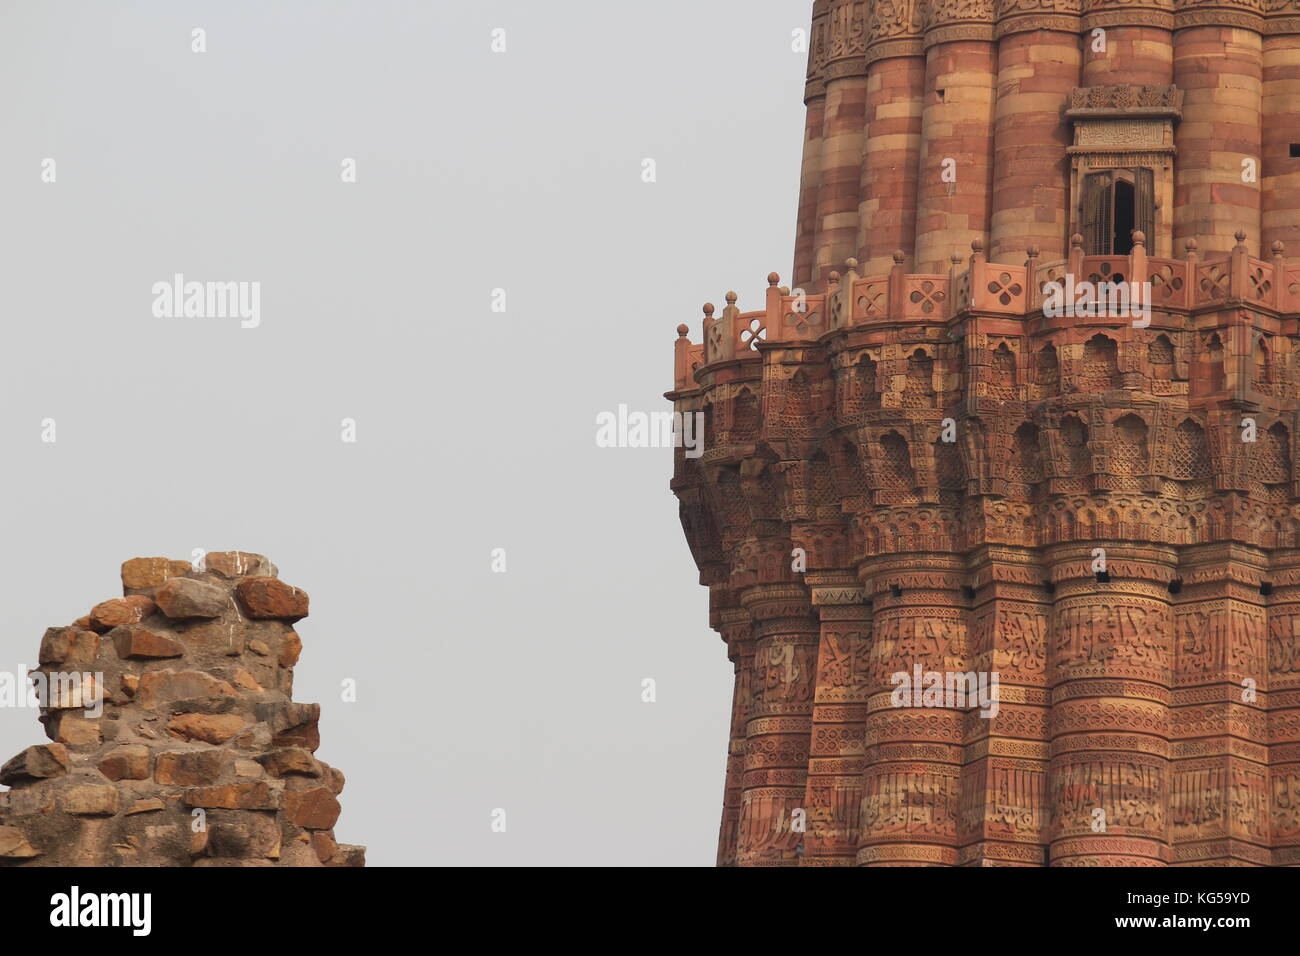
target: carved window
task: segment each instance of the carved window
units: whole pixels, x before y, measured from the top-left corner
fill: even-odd
[[[864,408],[880,408],[880,395],[877,383],[877,364],[870,356],[866,356],[856,366],[857,391]]]
[[[1205,375],[1209,391],[1214,392],[1221,391],[1225,386],[1224,364],[1224,351],[1222,342],[1217,333],[1212,333],[1209,339],[1205,341],[1205,350],[1201,360],[1206,364]]]
[[[1122,417],[1114,425],[1114,435],[1110,450],[1110,468],[1115,475],[1132,476],[1144,474],[1147,470],[1148,458],[1147,442],[1148,428],[1146,424],[1139,416],[1129,414]]]
[[[1116,386],[1118,382],[1118,359],[1116,342],[1105,335],[1097,334],[1085,343],[1080,385],[1082,391],[1089,392],[1103,391]]]
[[[1273,384],[1275,379],[1275,373],[1274,364],[1265,338],[1261,336],[1256,343],[1255,352],[1255,364],[1254,385],[1257,390],[1266,394],[1274,394]]]
[[[736,398],[733,410],[732,437],[734,441],[746,441],[753,440],[757,434],[759,422],[759,416],[756,397],[749,389],[742,389]]]
[[[1059,383],[1059,366],[1057,352],[1053,345],[1049,344],[1038,352],[1036,376],[1038,385],[1043,386],[1054,392]]]
[[[1184,419],[1174,430],[1169,468],[1171,477],[1181,480],[1194,480],[1208,478],[1211,472],[1208,447],[1204,431],[1199,424],[1191,419]]]
[[[823,453],[818,453],[810,462],[810,476],[808,494],[808,505],[821,508],[837,504],[839,500],[835,490],[830,462]]]
[[[933,407],[935,395],[933,381],[933,359],[922,349],[917,349],[908,359],[905,391],[903,397],[903,407],[911,409]]]
[[[1002,342],[994,352],[992,357],[994,366],[998,374],[998,380],[1000,384],[1014,385],[1016,381],[1016,365],[1015,356],[1010,350],[1006,342]]]
[[[1154,235],[1155,209],[1155,188],[1153,170],[1141,167],[1107,170],[1084,176],[1082,201],[1084,248],[1087,255],[1129,255],[1133,248],[1132,232],[1143,231],[1149,243]]]
[[[946,442],[941,439],[935,445],[935,457],[938,483],[941,488],[947,490],[961,490],[964,484],[963,467],[959,450],[956,442]]]
[[[751,513],[755,519],[778,520],[781,516],[781,505],[782,491],[777,478],[769,464],[757,478],[758,494],[750,500]]]
[[[1069,414],[1061,421],[1060,436],[1074,476],[1081,476],[1091,472],[1091,455],[1088,445],[1088,429],[1079,418]]]
[[[728,466],[720,470],[717,487],[719,511],[722,516],[723,524],[730,533],[735,533],[746,526],[749,520],[749,510],[741,489],[739,468]]]
[[[1259,436],[1254,462],[1255,478],[1264,483],[1280,483],[1290,480],[1290,464],[1289,435],[1285,426],[1279,422],[1274,424],[1268,431]]]
[[[859,463],[857,450],[854,446],[841,438],[830,445],[828,453],[840,498],[865,494],[868,490],[868,481]]]
[[[907,443],[903,437],[892,431],[883,436],[880,441],[882,451],[881,476],[885,489],[909,491],[916,486]]]
[[[1150,364],[1152,378],[1158,381],[1169,381],[1173,379],[1174,354],[1172,344],[1166,336],[1161,335],[1148,346],[1148,359]]]
[[[806,421],[811,411],[811,386],[808,375],[802,369],[798,369],[785,385],[785,399],[780,417],[781,422],[788,427],[798,427]]]
[[[1030,423],[1024,423],[1016,432],[1013,439],[1012,452],[1007,474],[1008,480],[1019,483],[1032,484],[1042,480],[1042,471],[1039,453],[1039,440],[1037,427]]]

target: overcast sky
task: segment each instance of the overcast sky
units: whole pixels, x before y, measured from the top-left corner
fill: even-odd
[[[321,757],[347,774],[336,838],[369,846],[368,864],[713,864],[721,806],[732,674],[678,522],[669,449],[597,448],[596,415],[605,410],[668,410],[675,325],[687,320],[698,343],[700,304],[736,288],[742,309],[759,307],[769,270],[789,279],[801,143],[804,54],[791,51],[791,31],[808,24],[808,0],[416,2],[2,2],[0,13],[0,299],[4,312],[0,416],[4,482],[0,670],[34,666],[41,633],[120,593],[119,564],[129,557],[240,549],[268,554],[286,581],[311,593],[294,698],[323,704]],[[156,317],[152,285],[180,273],[188,280],[260,282],[260,319]],[[0,760],[44,739],[33,710],[0,709]],[[492,809],[507,810],[507,832],[490,832]],[[491,549],[505,548],[507,573],[492,573]],[[657,703],[640,701],[645,677],[657,681]],[[358,681],[357,702],[340,700],[344,679]],[[341,440],[342,419],[356,420],[356,443]],[[506,290],[506,312],[491,311],[493,289]],[[42,442],[42,420],[55,419],[57,441]],[[656,161],[657,183],[641,181],[645,158]],[[192,52],[194,28],[205,30],[206,53]],[[506,53],[490,50],[496,28],[505,29]],[[341,181],[346,158],[356,160],[356,183]],[[44,160],[54,159],[55,182],[42,182]]]

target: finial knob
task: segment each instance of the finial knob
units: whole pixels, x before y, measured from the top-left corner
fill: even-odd
[[[1190,238],[1185,241],[1185,250],[1189,253],[1195,252],[1198,247],[1197,239]]]
[[[855,258],[850,257],[846,261],[846,267],[848,271],[856,271],[859,265],[859,261]]]
[[[950,256],[950,260],[953,265],[959,265],[962,261],[962,257],[960,253],[955,252]]]
[[[976,237],[978,238],[973,239],[970,245],[972,251],[978,254],[984,250],[984,243],[982,238]]]
[[[1036,244],[1031,244],[1026,251],[1029,258],[1037,258],[1040,253],[1040,247]]]
[[[1271,245],[1272,253],[1276,256],[1283,256],[1285,249],[1285,244],[1280,240],[1275,240]]]
[[[1070,238],[1070,243],[1071,247],[1080,247],[1083,245],[1084,237],[1079,233],[1073,233]]]
[[[1245,231],[1239,228],[1234,234],[1235,239],[1240,243],[1245,241],[1247,235]]]
[[[904,250],[898,249],[893,252],[892,257],[895,264],[902,264],[906,257]]]
[[[736,291],[728,291],[725,296],[725,298],[729,306],[734,306],[738,298]]]
[[[778,285],[780,280],[779,274],[775,272],[769,273],[767,278],[769,286],[774,287]]]
[[[1132,234],[1132,239],[1135,245],[1145,245],[1146,239],[1145,233],[1141,230],[1135,230]]]
[[[828,276],[829,282],[833,284],[839,282],[840,278],[840,273],[837,271],[831,271]]]
[[[706,302],[703,306],[703,311],[706,317],[712,317],[715,310],[714,304],[710,302]]]
[[[677,331],[680,338],[684,338],[688,336],[689,330],[689,326],[683,323],[677,326]]]

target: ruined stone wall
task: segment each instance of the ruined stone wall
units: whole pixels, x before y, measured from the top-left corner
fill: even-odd
[[[27,748],[0,767],[0,782],[12,788],[0,794],[0,864],[44,866],[363,866],[365,848],[338,844],[333,836],[344,775],[317,758],[319,705],[292,701],[292,676],[303,645],[293,625],[308,614],[308,594],[279,581],[276,568],[262,555],[223,551],[206,555],[205,571],[165,558],[135,558],[122,564],[123,597],[105,600],[69,626],[49,628],[40,643],[39,668],[32,674],[49,743]]]

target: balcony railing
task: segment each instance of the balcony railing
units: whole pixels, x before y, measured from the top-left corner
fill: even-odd
[[[1195,240],[1186,241],[1184,259],[1148,258],[1140,231],[1130,256],[1084,256],[1081,236],[1073,235],[1068,259],[1039,264],[1036,246],[1030,248],[1023,267],[987,262],[981,241],[974,241],[967,261],[954,254],[949,274],[911,274],[904,271],[902,251],[894,253],[895,266],[884,276],[860,277],[855,259],[848,260],[845,274],[831,273],[826,293],[810,295],[780,287],[778,274],[769,274],[764,310],[741,313],[735,292],[727,292],[725,308],[716,317],[713,304],[704,305],[704,343],[691,344],[685,324],[678,327],[675,362],[676,389],[689,387],[699,367],[757,356],[759,343],[792,345],[816,341],[829,331],[882,325],[945,322],[962,311],[1024,317],[1041,309],[1051,284],[1072,276],[1074,282],[1150,283],[1151,307],[1160,310],[1193,310],[1235,300],[1284,313],[1300,313],[1300,264],[1287,265],[1280,241],[1273,244],[1271,261],[1252,258],[1244,245],[1245,233],[1237,232],[1238,245],[1227,255],[1206,261],[1198,259]]]

